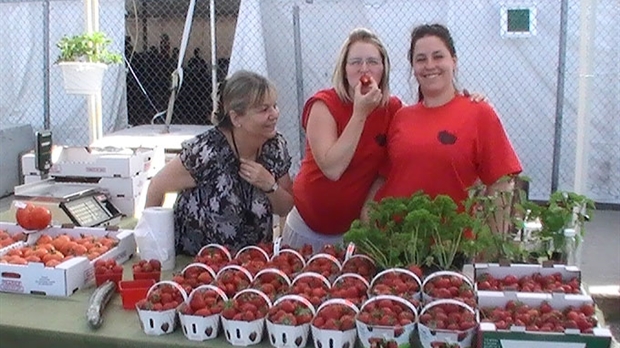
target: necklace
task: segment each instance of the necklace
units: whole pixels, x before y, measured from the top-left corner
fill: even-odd
[[[243,209],[242,215],[245,225],[252,225],[254,220],[254,215],[252,212],[252,205],[253,199],[254,185],[253,185],[239,177],[240,190],[242,195],[241,200],[242,209]],[[239,168],[241,164],[240,160],[241,158],[235,138],[233,129],[231,129],[231,138],[233,145],[234,150],[237,156],[239,163]],[[257,150],[255,160],[258,156],[258,151]]]

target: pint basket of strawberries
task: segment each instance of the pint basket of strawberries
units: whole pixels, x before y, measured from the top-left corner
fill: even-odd
[[[115,283],[117,293],[119,291],[118,284],[122,279],[123,271],[123,267],[117,263],[114,259],[99,259],[94,262],[95,280],[97,287],[104,283],[105,281],[110,280]]]
[[[313,256],[307,261],[306,265],[303,270],[303,272],[312,272],[320,274],[329,280],[332,281],[341,273],[342,265],[340,261],[334,256],[329,254],[321,253]]]
[[[356,254],[345,260],[342,266],[342,273],[354,273],[358,274],[363,277],[368,281],[371,281],[376,274],[377,268],[374,260],[366,255],[360,254]]]
[[[209,244],[202,247],[194,259],[194,262],[202,263],[211,267],[216,274],[220,269],[226,265],[232,260],[232,256],[229,250],[225,247],[219,244]]]
[[[390,268],[379,273],[372,279],[368,293],[370,297],[380,295],[392,295],[399,296],[411,301],[417,305],[418,301],[421,297],[420,292],[422,282],[416,274],[404,268]]]
[[[302,271],[306,264],[305,259],[300,253],[292,249],[283,249],[280,250],[272,256],[267,266],[279,269],[285,273],[289,278],[293,278],[296,275]]]
[[[313,306],[317,307],[328,298],[329,293],[331,286],[329,280],[320,274],[312,272],[305,272],[299,274],[293,279],[289,294],[297,294],[309,300]]]
[[[152,279],[156,282],[159,282],[161,279],[161,263],[158,259],[154,259],[146,260],[144,259],[132,265],[133,280],[148,279]]]
[[[160,335],[172,333],[175,330],[177,322],[176,309],[179,305],[187,300],[187,295],[184,289],[176,283],[171,281],[161,281],[151,286],[147,293],[147,297],[139,301],[136,306],[141,326],[144,331],[147,335]]]
[[[249,288],[241,291],[236,294],[233,299],[226,302],[221,313],[222,324],[227,341],[234,346],[247,346],[256,344],[261,342],[265,326],[265,318],[272,304],[268,296],[258,290]]]
[[[275,301],[269,312],[266,323],[270,342],[273,347],[280,348],[298,348],[306,346],[311,322],[315,314],[315,307],[306,299],[298,295],[285,295]]]
[[[352,302],[342,299],[330,299],[321,304],[317,310],[317,312],[311,324],[311,330],[315,348],[331,347],[338,348],[353,348],[356,340],[357,334],[355,323],[355,315],[360,311]]]
[[[435,347],[439,344],[446,343],[449,347],[462,348],[472,347],[474,337],[478,324],[474,309],[461,301],[449,299],[441,299],[429,303],[422,309],[419,315],[418,326],[419,339],[423,347],[428,348]]]
[[[204,264],[200,263],[191,263],[184,268],[183,268],[181,272],[173,276],[172,280],[182,286],[188,294],[198,287],[202,285],[206,285],[212,283],[216,276],[212,268]]]
[[[187,301],[182,304],[178,309],[180,322],[185,336],[190,340],[197,341],[202,341],[215,338],[218,334],[220,325],[220,314],[223,309],[225,301],[229,300],[224,292],[216,286],[210,285],[201,285],[192,291],[189,296]]]
[[[361,306],[366,301],[369,284],[367,280],[359,274],[353,273],[344,273],[335,279],[330,289],[329,298],[341,298],[349,300],[357,306]]]
[[[216,275],[214,284],[224,291],[228,297],[233,297],[237,293],[249,287],[253,280],[253,276],[248,270],[241,266],[237,265],[228,265],[220,269],[220,270]]]
[[[461,273],[449,271],[439,271],[432,274],[425,279],[422,285],[422,296],[425,303],[439,299],[453,299],[461,301],[472,307],[476,307],[476,302],[473,285],[472,281]]]
[[[411,302],[406,300],[401,297],[392,295],[379,295],[367,300],[362,306],[359,313],[356,316],[356,325],[361,344],[366,348],[376,347],[376,343],[382,342],[381,346],[390,346],[394,345],[399,346],[409,342],[410,335],[414,332],[416,324],[417,312],[416,308]]]
[[[269,261],[270,257],[268,253],[263,249],[257,246],[251,245],[243,248],[239,250],[233,259],[230,263],[244,267],[246,269],[254,276],[262,269],[266,268],[266,265]]]
[[[251,284],[251,288],[259,289],[268,296],[270,300],[275,301],[279,297],[285,294],[289,291],[291,285],[291,281],[285,273],[278,269],[272,268],[268,268],[260,271],[256,274]]]

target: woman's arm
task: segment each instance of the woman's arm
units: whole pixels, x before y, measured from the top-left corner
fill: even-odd
[[[292,184],[292,180],[289,174],[284,175],[284,176],[277,180],[278,185],[278,189],[271,193],[266,194],[272,205],[273,213],[278,215],[282,217],[286,216],[293,207]]]
[[[183,165],[178,155],[176,157],[166,164],[150,181],[147,192],[145,207],[157,206],[161,206],[163,202],[166,193],[171,192],[176,192],[197,186],[195,180]]]
[[[385,182],[385,178],[381,176],[378,176],[373,183],[370,188],[364,204],[361,211],[360,215],[360,219],[365,222],[369,222],[369,203],[373,201],[376,194],[381,187],[382,187]]]
[[[376,84],[372,85],[372,89],[363,96],[357,84],[355,92],[355,99],[353,113],[342,133],[338,137],[336,123],[334,117],[329,110],[326,104],[320,101],[315,102],[312,106],[309,114],[306,129],[306,134],[312,154],[318,166],[327,178],[334,181],[338,180],[349,166],[359,142],[367,116],[378,106],[381,99],[381,91],[377,88]]]

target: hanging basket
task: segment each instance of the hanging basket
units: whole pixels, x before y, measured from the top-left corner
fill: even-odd
[[[99,93],[101,92],[104,72],[108,65],[101,63],[79,62],[60,62],[58,64],[63,72],[64,88],[68,94],[84,94],[89,95]]]

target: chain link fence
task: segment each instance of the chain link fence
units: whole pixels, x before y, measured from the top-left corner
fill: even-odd
[[[620,204],[620,28],[617,24],[620,8],[617,0],[580,1],[576,0],[521,1],[515,0],[406,0],[215,0],[213,12],[208,0],[197,0],[183,64],[184,79],[175,104],[173,124],[207,125],[212,108],[212,85],[237,69],[250,69],[266,75],[278,86],[281,113],[278,128],[287,138],[295,163],[300,160],[305,139],[300,127],[299,116],[304,101],[318,89],[328,87],[340,45],[353,28],[363,26],[377,32],[387,46],[392,64],[391,88],[405,103],[413,103],[417,88],[406,59],[411,29],[418,24],[436,22],[448,25],[454,37],[458,58],[458,83],[461,88],[484,93],[495,106],[524,165],[524,174],[531,178],[530,198],[545,200],[554,189],[572,190],[577,165],[585,167],[587,194],[598,202]],[[6,83],[0,86],[0,111],[3,122],[32,124],[35,129],[52,128],[56,144],[78,145],[87,142],[87,132],[75,131],[88,126],[84,98],[57,92],[60,76],[53,68],[56,51],[54,44],[61,35],[83,31],[82,1],[18,1],[0,0],[0,11],[10,19],[1,23],[3,49],[0,75]],[[131,125],[149,124],[158,112],[165,111],[170,93],[170,75],[177,65],[189,0],[100,0],[100,28],[113,38],[117,49],[125,53],[126,65],[106,73],[104,93],[104,134]],[[579,163],[576,150],[580,147],[577,124],[580,117],[586,118],[585,147],[588,161]],[[39,68],[33,70],[25,63],[32,63]]]

